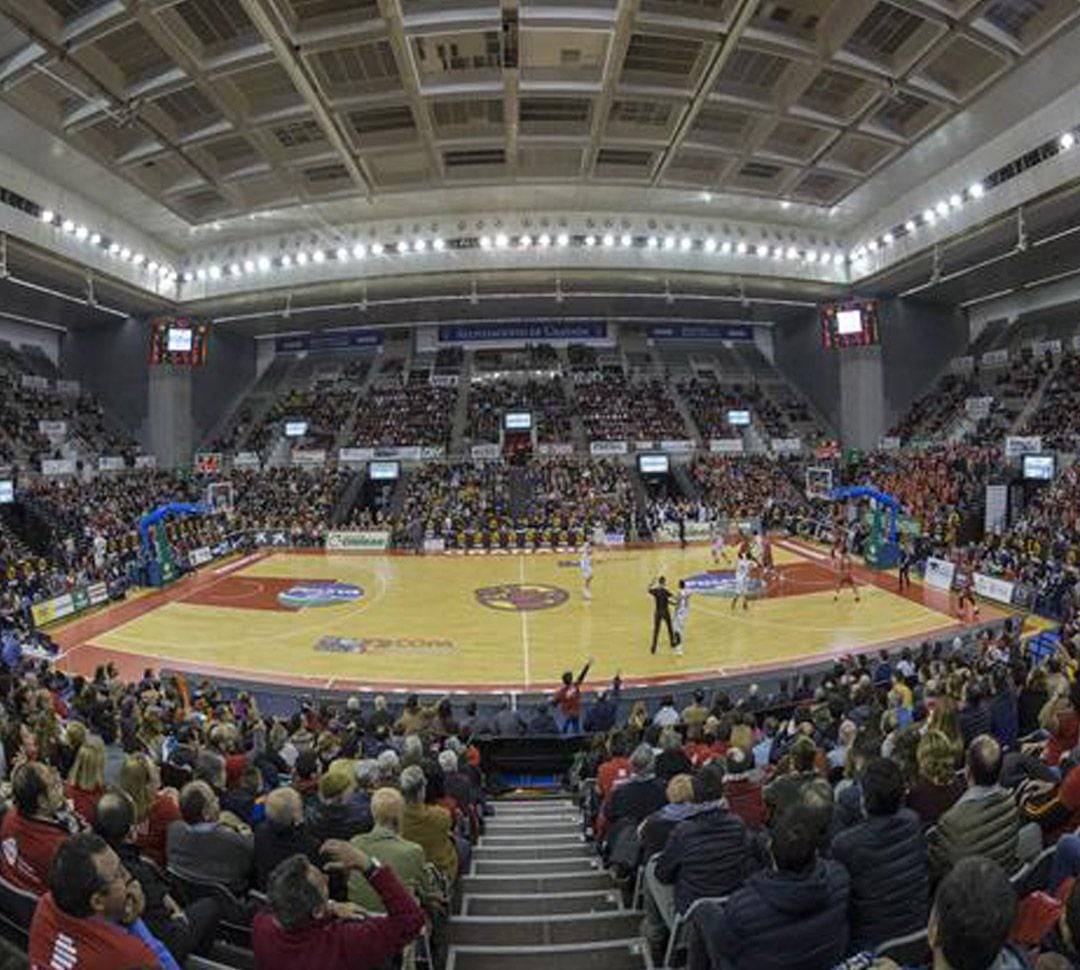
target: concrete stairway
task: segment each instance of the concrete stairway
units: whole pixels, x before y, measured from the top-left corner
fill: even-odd
[[[580,815],[569,800],[497,801],[495,817],[487,819],[485,834],[473,851],[472,869],[462,880],[460,913],[451,918],[448,933],[449,948],[447,970],[639,970],[650,967],[645,944],[638,935],[642,913],[623,908],[621,892],[600,865],[596,853],[582,839]]]

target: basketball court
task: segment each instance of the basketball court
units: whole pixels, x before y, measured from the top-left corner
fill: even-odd
[[[583,599],[581,576],[575,553],[408,556],[265,550],[206,569],[162,591],[144,594],[53,631],[69,668],[83,673],[110,659],[128,676],[138,676],[145,666],[321,689],[532,690],[553,686],[564,669],[579,668],[590,653],[595,659],[591,680],[602,681],[620,670],[626,683],[641,685],[782,670],[857,650],[954,635],[963,627],[951,611],[949,595],[916,583],[901,596],[894,575],[856,567],[861,603],[846,588],[834,602],[835,575],[826,552],[792,540],[772,543],[779,577],[760,590],[748,609],[731,610],[732,566],[714,565],[708,547],[596,550],[591,602]],[[651,655],[652,601],[646,590],[660,573],[674,590],[681,578],[694,590],[682,657],[671,651],[663,630],[657,655]],[[1006,615],[984,603],[980,622],[994,621]]]

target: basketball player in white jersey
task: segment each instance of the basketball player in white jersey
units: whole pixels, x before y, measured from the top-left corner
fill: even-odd
[[[732,611],[736,607],[741,597],[744,610],[748,609],[748,596],[753,562],[747,550],[740,550],[735,570],[735,591],[732,601]]]
[[[681,656],[683,652],[683,637],[688,617],[690,606],[691,591],[686,588],[685,580],[679,580],[678,586],[679,590],[673,624],[675,632],[676,641],[675,654]]]
[[[726,547],[726,537],[719,523],[714,522],[712,529],[712,541],[711,546],[712,558],[714,565],[718,565],[722,560],[726,563],[730,562]]]
[[[581,548],[579,564],[583,582],[582,596],[584,600],[588,601],[592,599],[591,584],[593,572],[592,551],[590,543],[587,540]]]

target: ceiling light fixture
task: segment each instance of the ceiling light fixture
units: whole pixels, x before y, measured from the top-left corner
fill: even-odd
[[[384,245],[380,242],[376,241],[371,246],[371,253],[375,256],[380,256],[384,253],[385,249]]]
[[[693,245],[693,240],[689,237],[683,237],[680,242],[680,249],[685,252],[690,250]]]
[[[1075,145],[1076,141],[1075,135],[1070,130],[1061,135],[1059,142],[1060,150],[1067,151],[1069,150]]]
[[[40,217],[43,222],[50,224],[54,221],[55,215],[51,209],[46,208],[41,211]]]
[[[427,241],[421,238],[414,241],[413,246],[414,250],[418,253],[424,252],[427,248]]]
[[[631,247],[633,243],[633,237],[628,233],[624,233],[620,240],[622,247],[627,248]]]
[[[969,187],[968,192],[972,199],[979,199],[984,195],[985,189],[982,182],[975,182]]]
[[[557,245],[562,248],[563,248],[569,245],[570,239],[569,235],[565,232],[559,234],[557,238]]]

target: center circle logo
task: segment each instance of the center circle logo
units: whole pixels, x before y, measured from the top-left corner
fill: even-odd
[[[475,589],[476,600],[483,606],[500,611],[519,612],[542,610],[554,608],[566,603],[570,596],[568,591],[556,586],[539,583],[508,583]]]
[[[689,592],[706,596],[731,597],[735,596],[737,591],[734,572],[729,571],[712,571],[693,575],[685,578],[685,588]],[[764,585],[760,579],[750,578],[746,585],[746,593],[751,596],[760,596],[764,590]]]
[[[314,607],[330,607],[356,601],[362,598],[364,593],[362,588],[352,584],[332,582],[328,583],[310,582],[302,582],[294,585],[278,594],[277,600],[281,605],[295,609]]]

